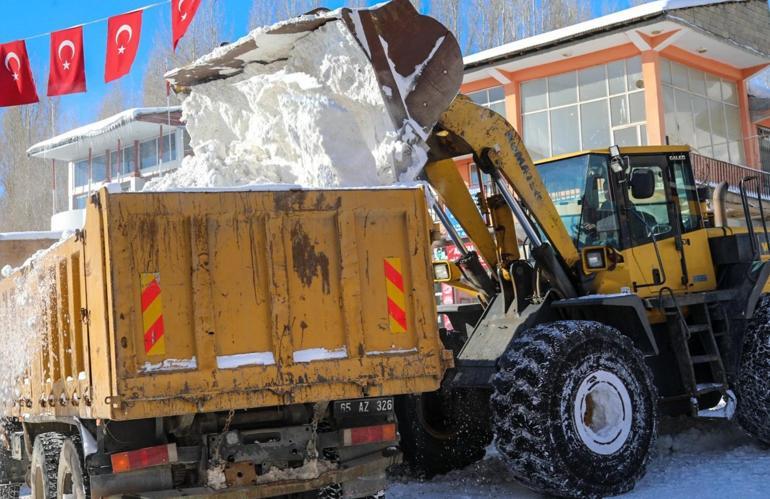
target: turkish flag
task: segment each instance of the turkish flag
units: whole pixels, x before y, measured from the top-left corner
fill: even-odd
[[[55,96],[74,93],[85,92],[86,87],[82,26],[51,33],[51,42],[50,65],[48,87],[48,96]]]
[[[39,102],[24,41],[21,40],[0,45],[0,80],[0,107],[13,106]]]
[[[173,43],[174,51],[179,41],[185,34],[195,15],[200,4],[200,0],[171,0],[171,8]]]
[[[136,11],[108,18],[106,66],[105,71],[105,82],[116,80],[129,72],[137,54],[140,38],[142,18],[142,10]]]

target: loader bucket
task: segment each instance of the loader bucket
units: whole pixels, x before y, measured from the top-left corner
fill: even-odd
[[[165,77],[177,91],[210,81],[234,76],[242,73],[246,64],[266,64],[289,58],[296,41],[329,22],[343,22],[358,42],[370,61],[377,77],[384,102],[396,128],[400,129],[406,123],[423,140],[427,139],[434,125],[459,91],[463,74],[463,64],[460,48],[453,34],[433,18],[419,14],[408,0],[395,0],[369,9],[342,9],[331,11],[320,9],[296,18],[256,30],[235,43],[218,48],[210,54],[190,65],[172,70]]]

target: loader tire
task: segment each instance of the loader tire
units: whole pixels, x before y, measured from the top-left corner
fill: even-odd
[[[738,423],[745,431],[758,440],[770,446],[770,295],[763,295],[746,329],[741,356],[741,364],[736,384],[737,400],[736,414]]]
[[[489,391],[474,389],[459,389],[450,391],[443,389],[436,392],[398,397],[395,406],[401,440],[404,462],[412,473],[423,478],[431,478],[436,475],[463,468],[482,459],[492,440],[491,415],[489,411]]]
[[[57,476],[57,486],[58,488],[57,497],[66,497],[74,499],[86,499],[90,496],[89,491],[87,476],[83,471],[83,456],[79,441],[79,438],[67,438],[63,443],[60,454]]]
[[[31,495],[32,499],[55,499],[57,496],[57,483],[59,459],[62,447],[65,440],[64,435],[57,433],[52,432],[39,434],[35,439],[31,461],[31,475],[30,482],[32,494]]]
[[[601,497],[628,492],[644,474],[657,431],[657,395],[652,376],[642,354],[629,339],[614,328],[592,321],[559,321],[537,326],[518,334],[498,363],[498,371],[494,378],[491,405],[497,447],[517,480],[537,491],[564,497]]]

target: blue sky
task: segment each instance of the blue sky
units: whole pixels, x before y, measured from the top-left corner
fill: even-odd
[[[2,19],[0,23],[0,43],[26,38],[130,11],[155,2],[151,0],[16,0],[3,2]],[[61,102],[61,111],[66,116],[72,116],[78,123],[59,123],[60,127],[65,129],[93,120],[97,115],[102,98],[114,83],[105,84],[103,78],[106,38],[106,21],[84,27],[84,39],[88,93],[63,96]],[[143,16],[142,35],[138,56],[131,72],[121,80],[124,92],[140,99],[143,77],[152,46],[161,28],[163,18],[168,19],[169,4],[165,4],[145,11]],[[225,17],[226,33],[234,39],[246,34],[252,0],[217,0],[221,3]],[[47,87],[50,39],[47,35],[28,40],[27,47],[32,63],[39,95],[45,94]],[[344,0],[334,0],[321,3],[330,8],[340,7]],[[592,5],[596,6],[601,0],[591,0]]]

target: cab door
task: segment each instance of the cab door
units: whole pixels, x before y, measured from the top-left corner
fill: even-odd
[[[621,234],[631,291],[643,297],[657,296],[661,288],[667,287],[674,291],[682,291],[688,288],[687,268],[685,254],[682,248],[681,225],[674,185],[666,155],[639,155],[629,157],[629,170],[625,181],[620,184],[620,208]],[[643,199],[635,198],[630,187],[632,178],[636,170],[646,170],[654,176],[654,190],[651,196]]]

